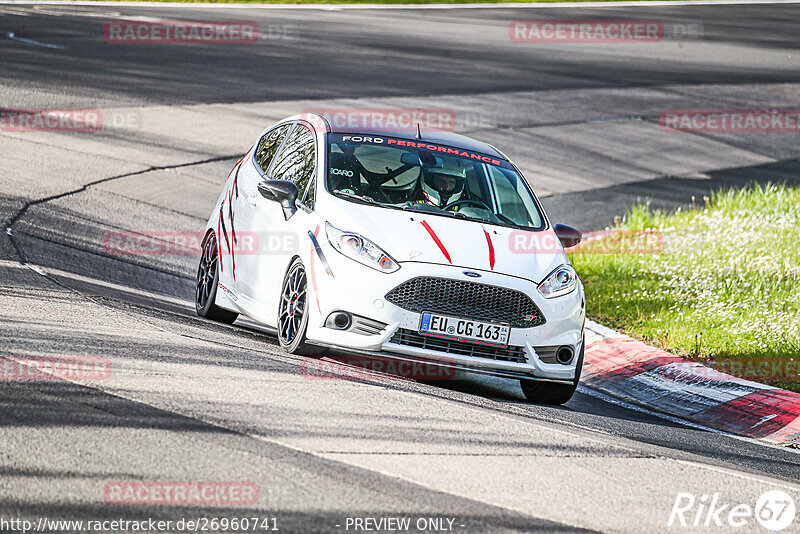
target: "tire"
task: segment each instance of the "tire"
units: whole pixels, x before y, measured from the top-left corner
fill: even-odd
[[[307,356],[317,356],[322,350],[307,343],[306,333],[309,317],[309,309],[308,288],[306,272],[301,260],[297,257],[289,267],[283,281],[278,309],[278,338],[281,348],[290,353]]]
[[[522,390],[528,401],[541,404],[558,405],[562,405],[571,399],[579,383],[584,358],[585,340],[581,347],[576,367],[576,375],[572,384],[561,384],[532,380],[520,380]]]
[[[202,251],[197,274],[195,302],[197,314],[201,317],[228,324],[232,324],[240,314],[220,308],[215,304],[215,300],[219,278],[218,266],[219,262],[217,240],[213,231],[207,234],[203,242]]]

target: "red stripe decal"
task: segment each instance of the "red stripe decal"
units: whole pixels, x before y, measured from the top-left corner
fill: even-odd
[[[231,250],[232,266],[232,273],[234,281],[235,281],[235,270],[236,268],[234,250],[236,245],[234,243],[234,245]],[[232,237],[233,235],[233,227],[234,221],[233,219],[235,214],[232,213],[231,217],[231,221]]]
[[[222,212],[220,211],[218,222],[218,230],[217,234],[218,246],[218,260],[220,272],[223,272],[222,252],[221,247],[221,222]]]
[[[321,314],[321,307],[319,302],[317,285],[316,280],[314,264],[314,260],[315,252],[314,247],[312,242],[311,247],[311,256],[310,265],[311,277],[312,285],[314,290],[316,303],[320,314]],[[318,237],[320,227],[317,225],[314,232],[314,236]]]
[[[245,159],[251,150],[252,150],[253,146],[252,145],[245,154],[234,164],[234,168]]]
[[[230,213],[231,231],[231,237],[233,241],[235,233],[234,224],[234,220],[235,214],[232,209],[233,187],[231,187],[230,195],[229,200],[229,206],[231,209]],[[230,251],[231,256],[232,260],[232,272],[233,278],[235,281],[235,242]]]
[[[492,241],[489,233],[484,228],[483,230],[485,235],[489,250],[489,260],[490,268],[493,270],[495,263],[495,253]]]
[[[440,250],[448,261],[448,262],[452,264],[451,258],[448,252],[441,241],[427,222],[428,221],[422,221],[421,224],[427,231]]]

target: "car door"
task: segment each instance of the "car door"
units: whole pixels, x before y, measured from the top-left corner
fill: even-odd
[[[314,174],[317,158],[316,135],[307,126],[297,123],[287,132],[279,150],[272,160],[265,174],[261,179],[279,179],[292,181],[297,186],[300,209],[287,221],[280,203],[263,198],[256,190],[256,200],[249,207],[250,217],[249,228],[257,234],[259,243],[259,254],[242,255],[242,261],[248,273],[246,285],[243,289],[244,295],[258,302],[258,306],[267,317],[261,319],[271,325],[275,322],[280,288],[289,260],[298,253],[301,235],[307,225],[311,207],[301,203],[303,199],[313,206]]]
[[[258,295],[258,287],[261,282],[258,269],[258,260],[263,256],[262,249],[265,244],[264,228],[260,226],[254,214],[260,209],[265,209],[267,201],[258,193],[257,184],[264,179],[275,156],[278,152],[288,133],[294,128],[294,124],[284,124],[271,129],[263,135],[257,144],[252,158],[242,162],[231,185],[232,190],[230,195],[234,218],[231,239],[235,239],[234,259],[237,273],[234,283],[238,294],[248,299],[252,299]],[[264,260],[270,260],[265,256]]]

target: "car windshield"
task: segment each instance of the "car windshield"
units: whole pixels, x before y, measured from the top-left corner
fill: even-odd
[[[349,201],[373,204],[385,207],[474,220],[501,225],[537,230],[544,228],[543,216],[527,184],[508,161],[464,149],[428,143],[423,141],[352,134],[330,134],[328,149],[327,190],[333,194]]]

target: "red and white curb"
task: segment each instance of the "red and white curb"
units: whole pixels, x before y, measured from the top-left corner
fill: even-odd
[[[731,376],[648,345],[588,320],[586,324],[586,347],[584,365],[581,381],[584,385],[615,397],[622,398],[658,411],[692,421],[714,429],[786,446],[800,447],[800,394]]]

